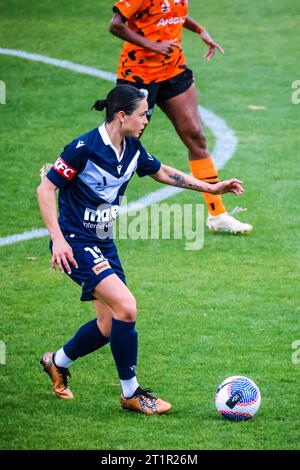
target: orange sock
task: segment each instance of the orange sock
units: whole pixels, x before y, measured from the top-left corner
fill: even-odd
[[[214,183],[218,182],[218,173],[212,158],[208,155],[207,158],[196,160],[189,160],[191,170],[194,177],[209,183]],[[214,195],[207,193],[202,193],[208,208],[208,211],[211,215],[216,216],[227,211],[223,203],[220,195]]]

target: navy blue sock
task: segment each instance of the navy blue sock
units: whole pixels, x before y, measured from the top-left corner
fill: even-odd
[[[63,346],[64,352],[71,360],[75,361],[78,357],[82,357],[100,348],[109,342],[109,338],[105,337],[100,331],[97,324],[97,320],[95,319],[80,327],[79,329],[71,340]]]
[[[128,380],[135,376],[135,368],[137,364],[137,352],[138,348],[137,333],[135,330],[135,322],[128,322],[117,320],[113,318],[110,339],[110,344],[112,352],[118,372],[119,378],[122,380]]]

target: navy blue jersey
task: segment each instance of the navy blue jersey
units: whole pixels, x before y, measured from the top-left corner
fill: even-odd
[[[108,225],[117,217],[120,202],[129,181],[136,171],[139,177],[156,173],[160,169],[161,163],[145,150],[138,139],[131,137],[125,137],[123,151],[120,156],[112,143],[104,124],[81,136],[65,147],[63,152],[48,173],[47,178],[59,188],[59,225],[65,237],[85,240],[96,239],[109,239],[105,235]]]

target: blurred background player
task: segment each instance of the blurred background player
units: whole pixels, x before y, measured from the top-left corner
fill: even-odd
[[[178,134],[188,150],[190,168],[194,177],[210,183],[218,183],[218,173],[212,158],[208,151],[199,113],[197,95],[192,72],[187,66],[181,46],[182,31],[183,27],[199,35],[202,40],[207,44],[208,48],[205,58],[209,60],[214,56],[216,49],[223,54],[221,46],[215,42],[204,28],[188,16],[188,0],[121,0],[116,2],[113,8],[114,14],[110,26],[110,32],[125,41],[119,61],[117,76],[117,84],[128,83],[138,88],[147,90],[147,98],[149,106],[148,119],[150,118],[156,103],[172,122]],[[210,230],[234,233],[246,233],[252,231],[252,225],[241,222],[228,213],[223,203],[221,196],[203,193],[208,210],[207,226]],[[240,211],[235,209],[231,213]]]
[[[134,172],[141,176],[150,175],[157,181],[165,184],[194,190],[220,194],[230,192],[240,196],[243,192],[240,180],[232,179],[212,185],[201,181],[163,164],[142,147],[139,138],[147,122],[148,104],[143,93],[130,85],[119,85],[110,91],[106,99],[97,101],[94,106],[96,110],[106,109],[106,120],[102,125],[76,139],[68,145],[44,178],[38,189],[38,199],[41,212],[51,238],[52,267],[57,266],[82,288],[81,300],[93,302],[97,318],[83,325],[70,340],[56,352],[44,352],[41,363],[52,381],[54,394],[62,399],[73,399],[74,395],[68,385],[69,366],[77,359],[93,352],[110,343],[122,390],[120,401],[123,408],[147,414],[163,414],[171,409],[171,404],[152,395],[149,389],[142,389],[137,381],[136,372],[138,345],[135,327],[136,317],[136,303],[134,297],[127,287],[124,272],[108,224],[113,221],[118,211],[120,201]],[[59,189],[59,219],[57,218],[56,189]]]

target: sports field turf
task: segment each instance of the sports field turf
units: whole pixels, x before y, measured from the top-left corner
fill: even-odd
[[[225,49],[225,57],[216,56],[209,64],[203,60],[204,44],[188,31],[184,36],[184,48],[190,67],[194,70],[201,104],[226,120],[239,139],[237,152],[220,173],[221,178],[236,176],[245,180],[246,194],[241,198],[223,197],[230,210],[237,204],[249,209],[240,218],[254,225],[253,233],[243,237],[205,233],[204,249],[197,251],[185,251],[185,240],[125,240],[118,243],[119,251],[127,276],[128,285],[138,300],[139,365],[137,374],[143,387],[152,387],[157,394],[174,405],[169,416],[148,417],[122,411],[118,403],[119,385],[109,346],[72,365],[71,387],[77,398],[70,403],[53,398],[49,380],[38,363],[42,352],[60,348],[81,324],[93,317],[92,307],[79,301],[80,289],[65,276],[51,270],[47,237],[0,247],[1,293],[1,319],[0,340],[6,344],[6,364],[0,364],[1,449],[300,449],[299,400],[300,364],[292,364],[292,342],[300,338],[299,252],[299,129],[300,105],[291,104],[292,83],[299,78],[299,55],[297,51],[300,8],[295,0],[213,0],[206,2],[191,0],[190,15],[201,22]],[[7,86],[6,104],[0,104],[1,200],[1,237],[43,227],[36,201],[39,168],[46,161],[54,161],[65,143],[102,122],[102,116],[89,109],[95,99],[104,97],[113,84],[103,80],[40,63],[0,54],[0,78]],[[22,50],[115,72],[122,42],[108,33],[112,0],[50,0],[46,2],[3,0],[1,4],[0,47]],[[258,383],[262,396],[261,408],[253,420],[242,423],[227,422],[217,414],[214,404],[214,390],[224,378],[237,374],[246,375]],[[142,139],[147,149],[166,163],[188,171],[185,149],[160,111],[156,110],[153,121]],[[161,187],[150,178],[134,178],[127,192],[130,201]],[[201,195],[187,191],[171,198],[170,203],[201,202]],[[266,109],[249,109],[250,104]],[[214,138],[209,131],[210,148]]]

